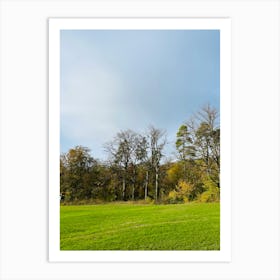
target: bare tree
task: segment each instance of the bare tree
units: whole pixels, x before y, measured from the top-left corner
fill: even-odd
[[[159,181],[160,162],[163,156],[163,150],[166,143],[166,141],[165,132],[152,126],[150,126],[148,132],[149,145],[150,153],[150,162],[153,169],[155,173],[155,201],[157,202],[158,199]]]
[[[131,149],[132,149],[131,153],[131,157],[132,177],[132,200],[136,199],[135,198],[136,181],[137,179],[138,165],[144,161],[147,152],[144,141],[145,138],[140,135],[141,134],[134,133],[133,137],[131,137]]]
[[[204,107],[191,119],[186,123],[189,132],[190,138],[190,142],[193,143],[194,148],[193,151],[193,156],[202,161],[207,173],[219,185],[217,177],[217,174],[219,174],[220,168],[220,135],[219,118],[218,111],[209,105],[209,104]]]
[[[148,144],[147,137],[143,136],[142,136],[139,134],[136,138],[135,152],[136,162],[140,164],[144,167],[145,171],[144,188],[144,198],[146,201],[148,193],[149,171],[149,166],[150,168],[148,153]]]
[[[125,130],[127,131],[122,131],[118,133],[117,134],[113,141],[108,143],[105,145],[105,149],[109,155],[110,157],[111,162],[119,166],[122,171],[122,199],[126,201],[126,193],[128,178],[128,170],[129,166],[132,162],[133,158],[132,157],[134,148],[133,145],[135,142],[136,133],[131,130]]]

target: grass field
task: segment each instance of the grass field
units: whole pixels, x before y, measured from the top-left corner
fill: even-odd
[[[61,206],[60,229],[60,244],[61,250],[220,250],[220,208],[219,203],[199,203],[163,205],[138,205],[140,204],[111,203],[113,204],[73,206]]]

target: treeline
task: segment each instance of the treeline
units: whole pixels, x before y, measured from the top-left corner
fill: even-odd
[[[131,130],[122,131],[117,134],[112,141],[103,145],[108,156],[108,160],[104,162],[94,158],[87,147],[77,146],[60,156],[60,181],[61,201],[67,203],[83,203],[81,202],[143,200],[147,202],[164,203],[179,203],[197,200],[203,202],[219,201],[220,185],[220,130],[218,122],[218,114],[216,109],[209,106],[203,108],[190,119],[179,127],[174,145],[176,147],[177,157],[176,161],[169,160],[165,157],[166,139],[166,134],[163,130],[150,126],[144,135]]]

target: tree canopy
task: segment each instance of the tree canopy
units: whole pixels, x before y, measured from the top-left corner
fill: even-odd
[[[182,203],[196,200],[206,202],[219,200],[220,176],[220,130],[217,110],[207,105],[179,127],[175,137],[174,146],[177,152],[177,159],[170,161],[165,156],[166,132],[151,125],[144,134],[130,129],[118,132],[112,140],[104,145],[108,157],[107,161],[103,162],[93,157],[88,147],[76,146],[60,156],[60,188],[62,201],[66,203],[80,203],[88,201],[101,201],[134,200],[154,201],[158,203]]]

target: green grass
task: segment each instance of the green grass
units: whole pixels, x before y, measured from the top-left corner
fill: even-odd
[[[60,229],[60,244],[61,250],[220,250],[220,208],[219,203],[197,203],[170,205],[149,205],[117,203],[112,204],[73,206],[61,206]]]

